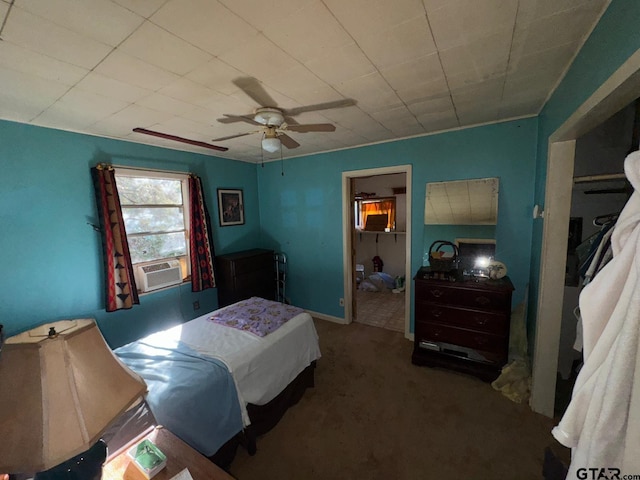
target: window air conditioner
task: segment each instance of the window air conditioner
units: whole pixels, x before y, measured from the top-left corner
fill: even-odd
[[[148,292],[165,287],[182,283],[183,279],[179,260],[170,260],[146,265],[138,267],[138,286],[142,292]]]

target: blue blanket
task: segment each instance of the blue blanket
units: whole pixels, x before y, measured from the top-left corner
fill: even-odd
[[[119,358],[146,381],[148,388],[147,401],[158,422],[204,455],[211,456],[227,441],[243,429],[240,407],[234,382],[226,366],[218,360],[203,356],[181,342],[173,342],[169,345],[161,341],[160,335],[153,335],[113,350]]]

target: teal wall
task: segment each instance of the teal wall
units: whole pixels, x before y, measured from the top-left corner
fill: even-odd
[[[218,158],[0,121],[0,226],[0,247],[4,254],[0,294],[0,319],[10,335],[47,321],[80,316],[95,316],[110,345],[116,346],[218,306],[215,289],[193,295],[188,285],[143,296],[140,305],[130,310],[107,314],[103,311],[100,238],[86,222],[97,223],[94,198],[89,168],[99,161],[122,165],[195,172],[203,178],[213,222],[217,254],[262,246],[284,251],[289,257],[288,295],[296,305],[341,318],[345,313],[337,301],[343,294],[342,264],[341,173],[346,171],[405,164],[413,165],[411,237],[412,274],[421,266],[427,241],[423,223],[425,186],[427,182],[499,176],[500,180],[499,217],[497,231],[497,257],[506,264],[516,288],[514,303],[521,301],[530,282],[529,321],[530,339],[535,320],[542,232],[542,222],[531,220],[532,204],[544,202],[548,137],[640,46],[640,3],[636,0],[613,0],[568,72],[538,118],[515,121],[284,161],[285,176],[280,176],[280,162],[260,166]],[[218,228],[216,188],[243,188],[246,223],[242,226]],[[194,313],[192,303],[198,299],[202,308]]]
[[[548,141],[551,134],[569,118],[583,102],[587,100],[626,60],[640,48],[640,0],[613,0],[577,56],[565,77],[547,103],[539,116],[540,129],[538,141],[538,162],[536,174],[535,204],[544,205],[548,149]],[[540,271],[543,220],[534,221],[532,244],[531,287],[531,298],[529,302],[529,340],[533,340]]]
[[[254,165],[236,161],[8,122],[0,120],[0,226],[0,249],[3,253],[0,281],[0,323],[4,323],[7,335],[11,335],[48,321],[85,316],[96,318],[107,341],[115,347],[151,332],[217,308],[217,292],[213,289],[193,294],[189,284],[142,296],[139,305],[130,310],[108,313],[104,312],[101,246],[99,234],[86,223],[98,224],[90,168],[99,162],[193,173],[201,175],[207,194],[206,200],[212,218],[216,254],[254,247],[260,238],[257,180]],[[242,226],[218,228],[216,190],[220,188],[243,188],[246,224]],[[202,308],[195,313],[192,306],[196,299]]]
[[[339,298],[344,295],[342,238],[342,172],[407,164],[412,164],[412,200],[411,237],[412,276],[422,264],[425,245],[423,235],[426,182],[492,177],[500,178],[499,217],[496,229],[497,255],[508,267],[510,276],[516,287],[514,303],[522,301],[528,281],[531,258],[531,236],[536,154],[537,120],[532,118],[417,138],[286,160],[282,177],[280,162],[269,163],[257,170],[260,195],[260,211],[264,246],[285,252],[289,262],[287,295],[293,303],[310,310],[344,318],[344,308],[339,306]]]

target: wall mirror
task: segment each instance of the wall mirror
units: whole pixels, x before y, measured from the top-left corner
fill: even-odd
[[[497,221],[499,178],[482,178],[456,181],[426,183],[425,225],[496,225]]]
[[[493,257],[496,245],[496,230],[498,206],[499,178],[481,178],[456,181],[434,182],[427,183],[426,188],[423,248],[423,265],[428,265],[428,253],[431,243],[437,240],[445,240],[456,242],[461,250],[470,250],[460,254],[461,268],[467,268],[473,265],[477,255]],[[476,249],[484,249],[481,255]]]

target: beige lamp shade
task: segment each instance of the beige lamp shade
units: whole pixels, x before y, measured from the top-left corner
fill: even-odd
[[[123,364],[113,353],[104,340],[94,320],[82,319],[51,323],[7,339],[0,355],[0,472],[29,473],[46,470],[90,448],[100,437],[109,424],[140,398],[146,391],[145,381]],[[51,328],[55,329],[55,334],[48,336]]]

